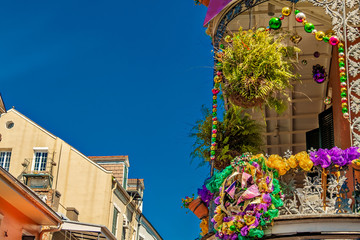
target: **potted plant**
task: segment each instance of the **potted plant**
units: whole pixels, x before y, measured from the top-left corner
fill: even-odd
[[[234,104],[245,108],[260,107],[267,105],[278,112],[282,112],[286,106],[284,97],[289,99],[286,90],[291,87],[291,80],[296,79],[296,75],[292,73],[293,62],[292,58],[296,52],[300,51],[297,47],[286,46],[282,43],[286,35],[282,34],[276,35],[263,29],[243,31],[241,27],[238,33],[234,34],[232,38],[229,36],[225,38],[229,44],[219,51],[216,58],[218,62],[217,67],[221,71],[225,78],[222,87],[225,95]]]
[[[195,0],[195,4],[198,5],[202,4],[207,7],[209,6],[210,0]]]
[[[251,116],[242,109],[236,106],[231,106],[225,114],[224,112],[223,120],[218,120],[217,127],[217,144],[214,165],[216,169],[221,170],[228,166],[233,158],[245,152],[251,152],[256,153],[260,152],[263,142],[261,134],[263,130],[263,126],[251,118]],[[192,160],[201,159],[200,165],[211,161],[209,152],[211,147],[212,129],[212,116],[210,111],[204,108],[203,111],[204,115],[204,119],[197,121],[191,132],[190,136],[194,138],[193,150],[190,155]]]
[[[185,199],[182,199],[183,206],[181,207],[183,208],[187,208],[193,212],[199,219],[202,219],[208,216],[209,211],[208,208],[201,199],[200,197],[194,199],[194,196],[190,197],[186,197]]]

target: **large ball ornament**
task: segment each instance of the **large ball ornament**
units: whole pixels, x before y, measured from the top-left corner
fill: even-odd
[[[309,33],[311,33],[315,28],[314,24],[310,23],[306,23],[304,26],[304,30]]]
[[[288,7],[283,7],[282,10],[282,14],[285,16],[289,16],[291,13],[291,9]]]
[[[270,28],[275,30],[280,28],[282,24],[281,20],[279,18],[275,17],[274,17],[272,18],[271,18],[269,22],[269,26]]]
[[[295,17],[297,22],[298,22],[302,23],[305,19],[306,21],[306,15],[304,13],[300,12],[298,13],[297,13]]]
[[[338,38],[335,36],[331,36],[329,40],[329,43],[334,46],[338,44],[340,42]]]
[[[328,96],[328,98],[327,96],[324,100],[324,102],[326,105],[330,105],[332,102],[332,98]]]
[[[325,36],[325,33],[322,31],[317,31],[315,34],[315,38],[320,41],[322,41],[324,36]]]
[[[329,42],[330,37],[326,35],[323,37],[323,41],[327,43],[328,42]]]

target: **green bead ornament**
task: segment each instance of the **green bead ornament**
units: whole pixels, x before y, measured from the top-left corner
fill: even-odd
[[[219,83],[215,83],[214,85],[216,89],[217,88],[219,87]]]
[[[340,47],[338,49],[339,52],[344,52],[344,48]]]
[[[220,48],[223,49],[224,49],[224,45],[222,44],[220,44]]]
[[[343,108],[342,109],[342,113],[348,113],[348,109],[345,107]]]
[[[211,155],[215,155],[215,151],[211,151]]]
[[[212,129],[217,129],[217,125],[212,125]]]
[[[213,104],[217,104],[217,100],[213,100]]]
[[[339,67],[345,67],[345,63],[344,62],[340,62],[339,65]]]
[[[341,92],[340,96],[341,94],[341,97],[347,97],[347,96],[346,92]]]
[[[295,15],[299,13],[300,11],[296,9],[294,12],[295,12]]]
[[[212,138],[212,142],[215,142],[216,140],[216,138]]]
[[[329,43],[329,37],[328,36],[324,36],[323,39],[323,41],[327,43],[328,41]]]
[[[281,18],[274,17],[272,18],[271,18],[269,22],[269,26],[270,28],[275,30],[280,28],[282,24],[281,20],[279,19]]]
[[[341,76],[343,77],[340,77],[340,81],[342,82],[346,82],[347,78],[345,76]]]
[[[215,118],[217,116],[217,112],[213,112],[212,114]]]
[[[307,23],[304,25],[304,29],[307,33],[311,33],[315,28],[315,26],[311,23]]]
[[[231,231],[235,231],[236,230],[236,226],[232,225],[231,224],[230,229]]]

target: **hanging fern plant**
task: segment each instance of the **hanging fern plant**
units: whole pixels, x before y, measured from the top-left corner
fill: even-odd
[[[217,55],[217,59],[219,62],[218,66],[225,78],[224,82],[222,86],[225,94],[233,104],[246,108],[261,107],[265,104],[279,112],[285,110],[284,106],[286,106],[284,99],[289,100],[286,90],[291,88],[291,80],[296,79],[296,75],[292,73],[293,63],[292,58],[300,49],[290,46],[286,46],[282,43],[286,35],[282,34],[276,36],[269,31],[261,30],[252,31],[254,30],[243,31],[241,27],[238,32],[231,37],[227,37],[228,46]]]
[[[233,158],[246,152],[259,153],[263,142],[261,134],[264,130],[263,126],[251,118],[251,116],[238,107],[232,106],[224,115],[223,120],[218,120],[217,127],[217,144],[214,165],[216,169],[221,170],[228,166]],[[211,146],[212,130],[212,113],[207,109],[203,109],[204,113],[204,119],[197,121],[191,132],[190,136],[195,139],[191,156],[193,160],[200,159],[202,165],[208,162],[210,163],[210,154],[209,154]]]

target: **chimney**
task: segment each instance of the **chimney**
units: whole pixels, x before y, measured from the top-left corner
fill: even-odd
[[[70,220],[74,221],[78,221],[79,212],[76,208],[72,207],[67,207],[66,210],[66,218],[67,216]]]
[[[61,193],[59,191],[55,190],[53,194],[52,205],[52,209],[56,212],[58,211],[59,203],[61,195]]]

